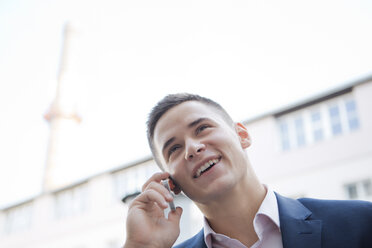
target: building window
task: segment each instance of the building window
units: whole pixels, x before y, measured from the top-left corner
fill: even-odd
[[[355,99],[349,99],[345,101],[345,105],[347,116],[349,128],[352,132],[352,130],[357,130],[359,127],[359,122],[357,112],[356,104],[354,100]]]
[[[370,199],[372,196],[372,181],[369,177],[369,179],[366,179],[351,183],[345,185],[345,189],[346,193],[348,199]]]
[[[286,121],[282,120],[281,122],[280,120],[279,127],[280,132],[281,144],[282,150],[289,150],[290,148],[289,130],[288,125]]]
[[[6,234],[10,234],[28,230],[30,229],[32,220],[32,203],[27,203],[5,210],[5,218],[4,233]]]
[[[347,195],[349,199],[356,199],[358,196],[357,190],[357,186],[356,183],[350,183],[352,184],[345,185]]]
[[[314,143],[315,143],[359,129],[360,123],[358,118],[356,101],[352,98],[352,94],[346,94],[326,101],[317,103],[310,107],[306,107],[284,115],[277,118],[277,122],[280,140],[280,147],[284,151]]]
[[[66,218],[67,217],[75,216],[85,213],[88,208],[88,188],[86,184],[83,184],[69,189],[67,189],[59,192],[55,194],[55,217],[58,219]]]
[[[317,110],[311,113],[311,117],[313,133],[313,137],[315,142],[317,142],[323,140],[324,136],[322,124],[321,114],[319,110]]]
[[[302,117],[297,117],[295,120],[295,122],[296,138],[297,144],[299,147],[305,145],[306,142],[304,129],[304,125]]]
[[[332,133],[334,135],[338,135],[342,133],[342,129],[340,113],[338,105],[334,105],[329,107],[329,111],[330,121]]]

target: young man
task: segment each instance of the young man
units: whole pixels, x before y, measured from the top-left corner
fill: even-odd
[[[214,101],[200,96],[188,94],[176,94],[167,96],[156,105],[150,114],[148,122],[148,140],[155,160],[164,172],[153,175],[143,186],[142,193],[133,200],[129,207],[127,221],[127,239],[124,248],[135,248],[140,247],[167,248],[173,245],[179,234],[179,222],[182,212],[180,206],[165,217],[163,211],[174,198],[160,182],[171,177],[171,187],[176,194],[182,191],[194,202],[205,216],[205,223],[203,231],[176,247],[219,247],[229,247],[295,248],[304,247],[313,248],[356,247],[363,248],[372,247],[372,203],[359,201],[333,201],[309,199],[294,200],[280,196],[261,184],[254,172],[245,151],[251,144],[251,139],[245,127],[239,123],[234,123],[224,109]]]

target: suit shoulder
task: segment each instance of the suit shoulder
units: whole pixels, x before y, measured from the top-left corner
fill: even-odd
[[[372,203],[367,201],[351,200],[322,200],[316,199],[305,198],[301,199],[298,199],[305,207],[311,211],[311,215],[309,216],[309,220],[321,220],[322,226],[322,235],[328,238],[323,241],[326,247],[372,247],[372,241],[371,237],[372,229]]]

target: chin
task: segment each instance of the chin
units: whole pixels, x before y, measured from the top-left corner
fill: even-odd
[[[189,194],[188,192],[184,192],[190,199],[197,203],[204,204],[208,204],[208,202],[217,201],[226,197],[234,188],[235,183],[232,183],[232,180],[215,180],[213,183],[209,184],[207,188],[203,189],[201,193],[199,190],[198,194],[193,193]],[[191,191],[194,192],[196,191]]]

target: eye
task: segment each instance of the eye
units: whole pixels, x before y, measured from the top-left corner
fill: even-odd
[[[196,134],[199,134],[200,133],[207,128],[208,128],[211,126],[207,124],[202,124],[204,125],[200,125],[196,130]]]
[[[181,146],[177,144],[173,146],[169,149],[168,153],[168,157],[172,155],[171,154],[178,150],[180,147],[181,149]]]

